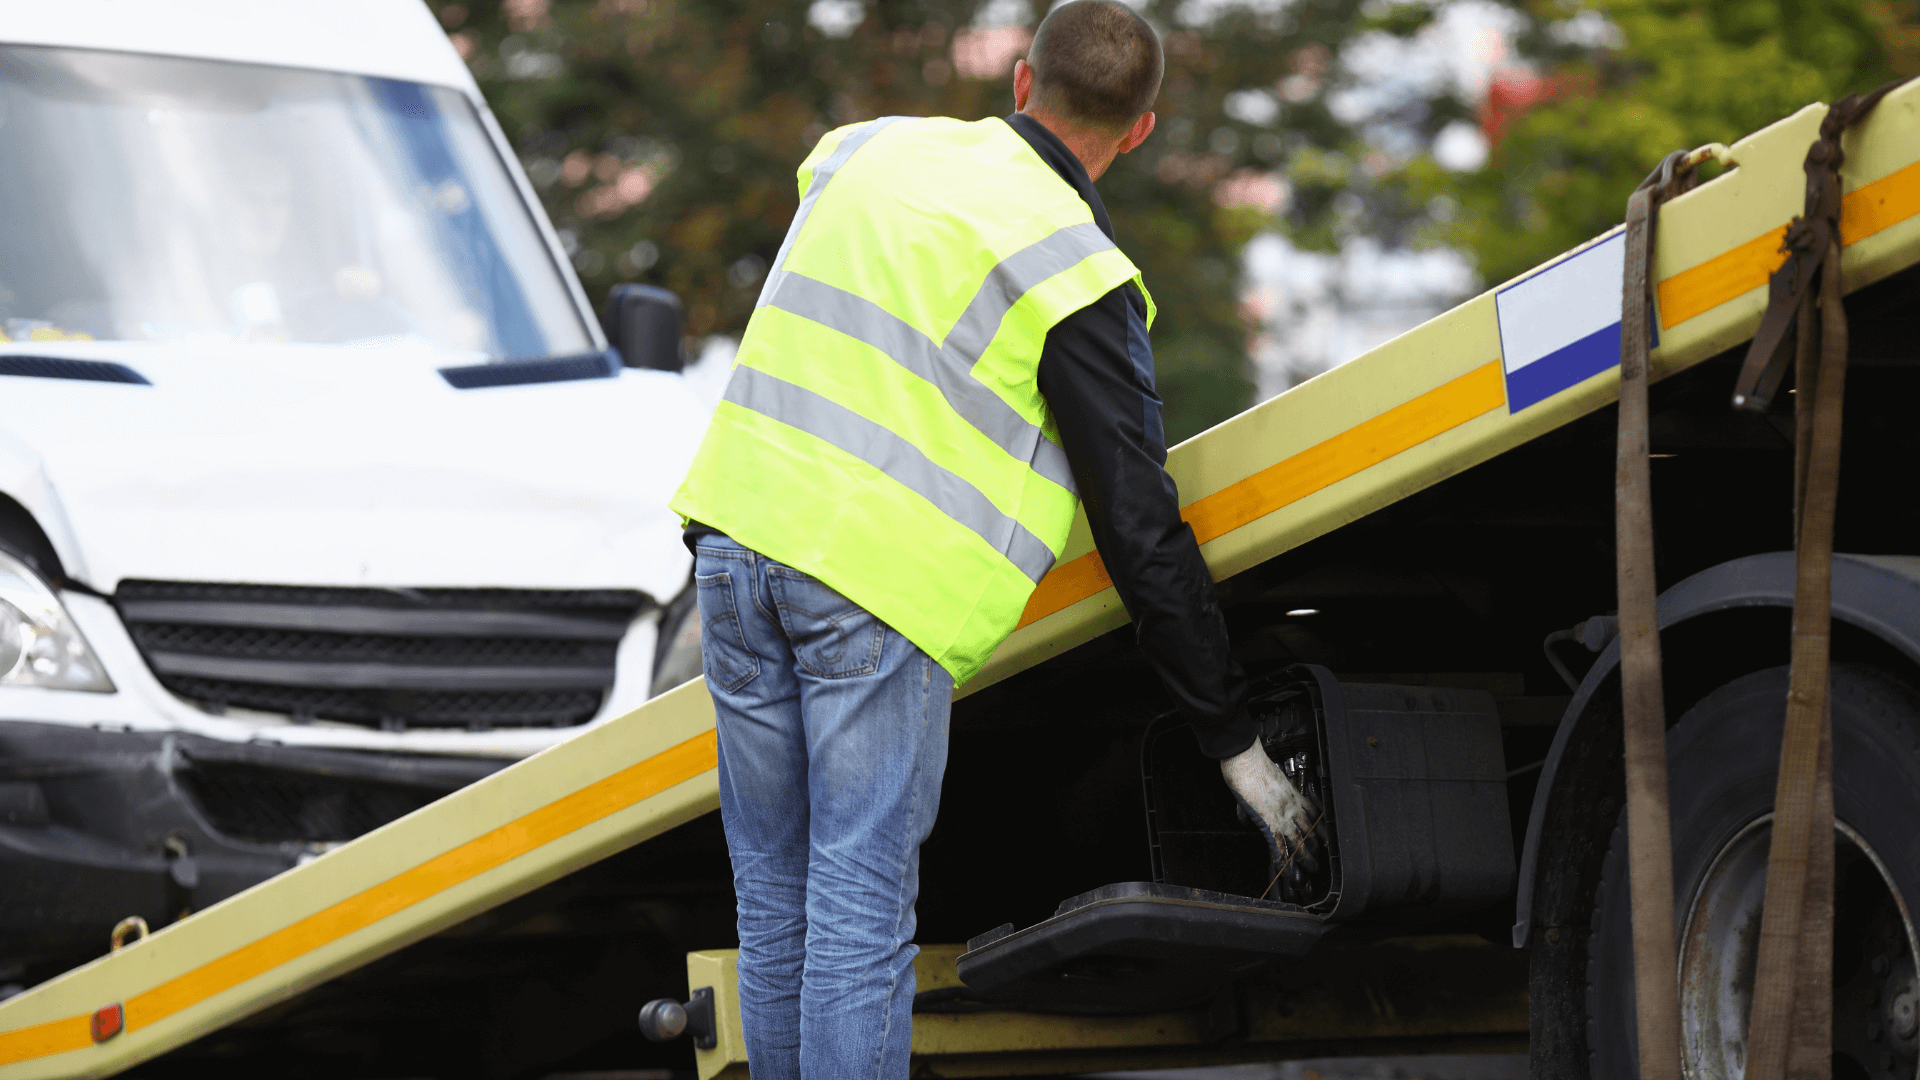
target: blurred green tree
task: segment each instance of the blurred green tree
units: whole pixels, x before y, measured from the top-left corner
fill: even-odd
[[[1404,174],[1415,197],[1447,194],[1459,201],[1461,211],[1440,238],[1473,251],[1483,280],[1495,285],[1621,222],[1628,194],[1668,151],[1716,141],[1729,143],[1811,103],[1871,89],[1892,75],[1906,40],[1887,7],[1858,0],[1603,0],[1581,9],[1537,0],[1525,6],[1533,17],[1517,42],[1522,53],[1556,74],[1544,89],[1558,97],[1525,111],[1507,129],[1479,170],[1449,177],[1426,156],[1415,160]]]
[[[1260,229],[1278,230],[1298,249],[1332,252],[1360,237],[1389,250],[1441,245],[1471,252],[1484,282],[1498,283],[1618,223],[1629,191],[1667,149],[1736,138],[1817,99],[1829,100],[1920,65],[1920,34],[1906,0],[1134,0],[1164,32],[1168,63],[1156,134],[1101,182],[1121,244],[1141,266],[1161,308],[1154,339],[1170,437],[1185,438],[1244,409],[1253,391],[1247,347],[1263,313],[1241,303],[1240,250]],[[793,169],[830,127],[889,113],[983,117],[1011,110],[1010,72],[1044,0],[430,0],[479,80],[595,297],[616,281],[645,280],[675,289],[688,305],[690,334],[738,334],[797,202]],[[1505,25],[1517,49],[1496,75],[1528,89],[1517,102],[1482,101],[1468,62],[1432,54],[1461,48],[1460,25]],[[1496,136],[1483,166],[1452,174],[1435,162],[1435,137],[1449,126]]]
[[[471,67],[559,229],[592,296],[622,280],[645,280],[674,289],[687,304],[690,334],[739,333],[797,202],[793,172],[810,147],[830,127],[890,113],[971,118],[1011,112],[1011,63],[1024,51],[1037,10],[1025,0],[620,0],[434,0],[434,8]],[[1149,0],[1144,9],[1164,29],[1168,62],[1156,134],[1101,182],[1121,246],[1140,264],[1160,309],[1154,337],[1170,438],[1185,438],[1242,410],[1252,394],[1246,344],[1255,322],[1239,305],[1240,249],[1262,227],[1284,227],[1306,245],[1331,247],[1355,216],[1336,197],[1387,172],[1353,119],[1339,120],[1327,102],[1342,84],[1336,54],[1357,33],[1411,34],[1431,16],[1425,5],[1355,0],[1301,0],[1263,10],[1204,0]],[[1396,204],[1402,193],[1383,186],[1364,227],[1380,232],[1419,218],[1421,207]],[[1456,102],[1420,111],[1417,126],[1465,114]]]

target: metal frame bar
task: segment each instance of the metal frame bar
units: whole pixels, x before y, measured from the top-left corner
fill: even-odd
[[[1336,956],[1304,979],[1301,993],[1288,993],[1268,984],[1225,993],[1206,1008],[1135,1016],[1076,1016],[1007,1011],[915,1014],[912,1073],[948,1077],[988,1077],[1224,1064],[1343,1053],[1389,1045],[1395,1052],[1524,1052],[1529,1026],[1524,956],[1474,936],[1393,939],[1368,946],[1372,959],[1357,963]],[[689,987],[714,989],[716,1046],[695,1052],[699,1080],[744,1080],[748,1075],[740,1025],[735,949],[688,954]],[[961,985],[954,966],[965,945],[925,945],[914,963],[919,991]]]

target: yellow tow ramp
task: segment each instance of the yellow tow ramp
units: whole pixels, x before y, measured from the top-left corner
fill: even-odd
[[[106,1076],[139,1063],[703,814],[718,808],[713,708],[700,680],[469,786],[390,824],[95,961],[0,1004],[0,1079]]]

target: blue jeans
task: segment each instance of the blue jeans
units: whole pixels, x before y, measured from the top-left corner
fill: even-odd
[[[703,630],[703,667],[717,714],[721,808],[737,897],[742,1027],[754,1080],[899,1079],[907,1076],[911,1036],[919,850],[935,821],[947,753],[952,683],[950,674],[897,632],[823,583],[718,535],[698,539],[695,573]]]

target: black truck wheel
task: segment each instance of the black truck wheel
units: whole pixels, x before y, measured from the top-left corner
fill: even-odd
[[[1683,1055],[1689,1080],[1732,1080],[1744,1074],[1745,1050],[1788,674],[1783,666],[1740,677],[1704,697],[1668,733],[1677,932],[1680,936]],[[1920,693],[1875,668],[1839,663],[1832,671],[1836,818],[1836,928],[1834,952],[1834,1079],[1913,1077],[1920,1059],[1916,1051],[1915,905],[1920,902]],[[1625,811],[1612,836],[1592,914],[1587,981],[1588,1036],[1593,1080],[1624,1080],[1638,1075]]]

